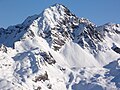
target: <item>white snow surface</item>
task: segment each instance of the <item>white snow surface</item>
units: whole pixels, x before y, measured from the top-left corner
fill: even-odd
[[[56,4],[51,6],[43,11],[40,15],[29,16],[22,24],[14,25],[16,26],[11,26],[6,29],[0,28],[0,45],[1,43],[0,50],[0,90],[120,90],[120,24],[108,23],[101,26],[97,26],[91,22],[87,19],[83,18],[78,18],[73,14],[64,6],[60,4]]]
[[[84,67],[95,67],[93,66],[97,67],[101,67],[100,66],[98,62],[93,56],[93,55],[88,53],[84,50],[77,44],[72,42],[69,42],[65,44],[63,48],[62,48],[60,52],[63,56],[64,58],[65,56],[65,59],[69,64],[71,67],[79,67],[77,68]]]

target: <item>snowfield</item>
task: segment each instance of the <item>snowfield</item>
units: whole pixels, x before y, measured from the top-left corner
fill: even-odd
[[[6,29],[0,27],[0,90],[120,90],[120,24],[109,23],[99,26],[96,25],[87,19],[83,18],[79,18],[71,13],[69,9],[63,5],[59,4],[54,4],[56,5],[51,6],[43,11],[40,15],[29,16],[22,24],[11,26]]]

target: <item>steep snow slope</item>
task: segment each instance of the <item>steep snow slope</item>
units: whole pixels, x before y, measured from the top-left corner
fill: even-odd
[[[109,23],[101,26],[97,26],[87,19],[83,18],[79,18],[72,14],[65,6],[58,4],[54,4],[56,5],[51,6],[43,11],[40,15],[29,16],[22,24],[14,25],[16,26],[11,26],[6,29],[0,28],[0,72],[1,70],[0,77],[0,89],[3,90],[120,90],[119,79],[119,75],[120,41],[120,24]],[[111,73],[114,72],[114,74]]]
[[[99,67],[100,67],[99,62],[98,64],[97,59],[96,61],[92,54],[89,54],[85,51],[77,44],[72,42],[68,42],[68,44],[67,42],[63,48],[62,48],[60,52],[63,56],[63,58],[64,56],[66,61],[67,59],[67,61],[71,67],[79,67],[77,68],[84,67],[92,67],[90,66],[94,67],[92,66]]]
[[[102,66],[103,66],[114,60],[119,58],[120,57],[118,53],[114,52],[114,50],[110,48],[114,47],[113,46],[113,44],[117,45],[119,48],[119,45],[118,45],[120,41],[120,34],[118,33],[120,29],[119,25],[118,23],[116,27],[116,24],[111,25],[107,24],[109,25],[98,26],[98,27],[89,21],[89,20],[82,18],[80,19],[80,23],[77,29],[73,30],[75,31],[73,32],[75,37],[74,42],[78,43],[79,45],[87,51],[91,53],[98,61]]]

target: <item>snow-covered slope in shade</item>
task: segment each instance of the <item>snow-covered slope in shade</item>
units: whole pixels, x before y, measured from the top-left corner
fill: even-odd
[[[6,29],[0,27],[0,73],[0,90],[119,90],[120,88],[119,72],[120,50],[120,24],[116,24],[110,23],[100,26],[96,25],[87,19],[83,18],[79,18],[72,14],[69,9],[67,9],[64,5],[56,4],[44,10],[41,14],[30,16],[21,24],[15,25],[16,26],[11,26]]]

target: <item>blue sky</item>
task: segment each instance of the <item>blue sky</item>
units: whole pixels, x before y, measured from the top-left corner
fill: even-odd
[[[73,13],[79,17],[83,17],[87,18],[98,25],[101,25],[108,22],[120,23],[120,0],[0,0],[0,27],[5,27],[5,28],[9,26],[10,25],[18,24],[23,22],[26,18],[27,17],[36,14],[40,14],[43,10],[51,5],[56,4],[54,3],[59,3],[64,5],[68,7]]]

